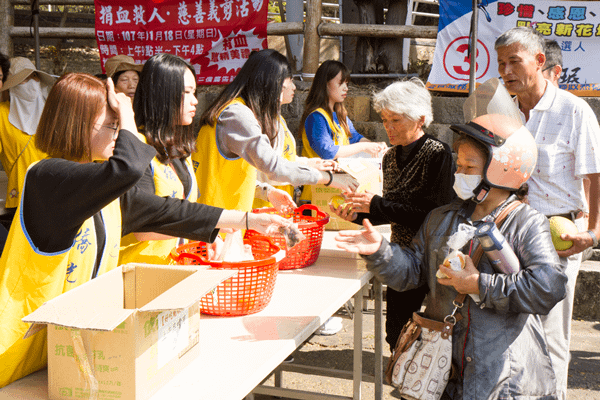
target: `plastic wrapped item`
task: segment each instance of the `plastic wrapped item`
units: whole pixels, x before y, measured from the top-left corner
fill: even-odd
[[[509,93],[498,78],[491,78],[479,86],[466,100],[463,105],[464,118],[466,123],[481,115],[492,114],[501,114],[509,117],[521,124],[522,124],[520,113],[516,105],[512,99]]]
[[[244,244],[243,237],[240,229],[234,232],[227,234],[221,254],[218,261],[231,262],[236,262],[254,260],[254,257],[252,253],[252,247],[248,244]]]
[[[459,249],[463,248],[475,235],[476,228],[467,224],[459,224],[457,232],[450,236],[447,242],[447,254],[444,260],[443,264],[456,271],[463,269],[465,265],[464,254],[461,253]],[[448,278],[447,276],[438,270],[436,274],[437,278]]]
[[[279,227],[279,232],[284,236],[287,248],[290,249],[297,245],[299,243],[306,239],[306,237],[299,228],[297,223],[292,223],[287,226],[283,226]]]

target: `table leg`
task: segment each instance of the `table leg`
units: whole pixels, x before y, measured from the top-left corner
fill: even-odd
[[[361,400],[362,366],[362,342],[363,320],[363,312],[362,303],[364,294],[365,284],[354,296],[354,350],[353,381],[353,400]]]
[[[375,307],[374,324],[374,347],[375,359],[374,366],[375,370],[374,377],[374,392],[375,400],[381,400],[383,395],[383,341],[382,318],[382,302],[383,292],[382,283],[374,277],[373,282],[373,286]]]
[[[274,375],[274,386],[277,387],[282,387],[282,372],[279,368],[275,370]]]

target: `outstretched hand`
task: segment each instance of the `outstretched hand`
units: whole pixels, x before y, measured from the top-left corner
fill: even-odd
[[[359,186],[359,182],[353,177],[349,174],[343,173],[340,174],[336,173],[333,175],[333,179],[331,183],[331,187],[339,189],[343,192],[355,192]]]
[[[352,253],[358,253],[364,255],[370,255],[376,252],[380,248],[383,238],[380,232],[375,229],[367,218],[363,222],[364,230],[356,231],[339,231],[335,238],[337,242],[337,247]]]
[[[274,207],[278,212],[285,214],[292,213],[297,207],[290,194],[283,190],[274,188],[269,191],[267,196],[269,201]]]
[[[280,216],[275,214],[253,213],[248,213],[248,227],[261,233],[269,235],[279,232],[279,227],[285,227],[289,226],[293,222]]]

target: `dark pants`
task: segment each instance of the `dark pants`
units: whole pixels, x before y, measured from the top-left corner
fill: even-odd
[[[419,311],[429,289],[427,285],[418,288],[401,292],[396,291],[388,287],[386,297],[386,342],[390,345],[390,349],[393,350],[400,334],[404,326],[412,316],[413,312]]]

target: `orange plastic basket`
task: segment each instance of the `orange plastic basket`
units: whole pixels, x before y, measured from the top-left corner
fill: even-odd
[[[306,204],[294,210],[294,213],[285,214],[277,212],[274,208],[268,208],[254,209],[252,213],[265,213],[278,214],[285,218],[293,218],[293,221],[298,224],[299,229],[306,237],[306,239],[287,251],[286,256],[279,264],[279,270],[297,269],[309,266],[315,263],[319,255],[323,238],[324,227],[329,221],[329,215],[310,204]],[[285,238],[280,234],[277,234],[268,236],[281,248],[286,249],[286,245]],[[247,230],[244,238],[250,238],[261,234],[253,230]],[[314,216],[303,215],[303,210],[311,210]]]
[[[170,255],[173,260],[179,264],[187,265],[194,264],[208,265],[212,268],[237,270],[238,274],[218,285],[215,290],[201,298],[200,304],[201,312],[206,314],[222,316],[239,316],[259,312],[267,306],[272,296],[278,269],[278,257],[274,255],[282,250],[268,237],[258,235],[248,239],[244,239],[244,243],[251,245],[255,260],[236,262],[207,261],[207,247],[205,242],[193,242],[182,245],[172,250]]]

